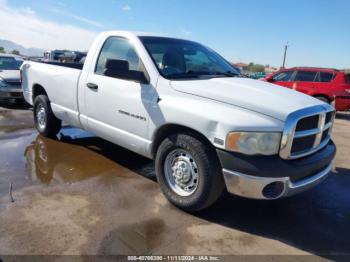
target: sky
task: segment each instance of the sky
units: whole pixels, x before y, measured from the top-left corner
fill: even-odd
[[[99,32],[110,30],[125,30],[160,33],[169,36],[184,38],[200,42],[212,48],[232,62],[251,62],[270,65],[278,67],[282,65],[284,45],[289,42],[286,66],[313,66],[343,68],[350,68],[350,0],[245,0],[110,0],[0,0],[0,39],[10,40],[26,47],[33,47],[45,49],[62,49],[87,50],[95,37]]]

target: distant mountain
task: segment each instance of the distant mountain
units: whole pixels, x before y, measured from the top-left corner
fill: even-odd
[[[12,51],[13,50],[17,50],[21,53],[20,54],[27,56],[43,56],[44,51],[43,49],[35,48],[26,48],[20,45],[8,40],[1,40],[0,38],[0,47],[4,47],[4,48],[7,53]]]

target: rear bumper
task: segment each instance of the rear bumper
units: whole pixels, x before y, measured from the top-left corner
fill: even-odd
[[[227,189],[230,193],[248,198],[259,199],[276,199],[293,195],[306,190],[316,185],[328,177],[332,169],[334,156],[336,151],[335,145],[331,142],[327,147],[310,156],[301,159],[293,160],[282,160],[278,157],[254,156],[244,156],[234,153],[218,150],[218,154],[223,170],[223,174]]]
[[[335,107],[337,111],[342,111],[349,110],[350,108],[350,96],[337,96],[335,100]]]

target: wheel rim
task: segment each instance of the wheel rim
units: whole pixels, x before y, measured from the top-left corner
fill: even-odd
[[[177,194],[181,196],[189,196],[193,194],[196,190],[198,186],[198,168],[196,163],[190,153],[183,149],[175,149],[169,153],[164,162],[164,167],[165,177],[171,189]]]
[[[43,105],[39,104],[37,108],[36,114],[38,126],[40,130],[44,130],[46,126],[46,111]]]

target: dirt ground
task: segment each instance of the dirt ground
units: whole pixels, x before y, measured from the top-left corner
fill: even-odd
[[[59,255],[64,254],[76,255],[85,254],[194,254],[198,255],[253,254],[316,254],[325,258],[337,254],[350,254],[350,113],[338,114],[333,133],[338,149],[335,172],[328,179],[314,189],[291,198],[274,201],[255,201],[224,194],[217,204],[207,210],[194,215],[181,211],[169,204],[160,192],[154,176],[153,162],[78,129],[66,127],[62,131],[59,141],[51,140],[40,136],[32,127],[32,112],[24,107],[20,108],[8,105],[0,108],[0,255],[41,254]]]

